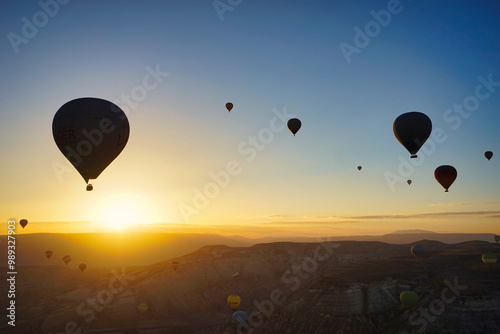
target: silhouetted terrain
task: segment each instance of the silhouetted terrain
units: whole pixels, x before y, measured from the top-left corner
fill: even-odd
[[[41,233],[16,235],[16,265],[55,265],[64,266],[62,256],[69,255],[73,258],[68,266],[74,266],[84,261],[94,267],[148,265],[192,252],[203,246],[212,245],[238,246],[242,247],[251,246],[259,243],[280,242],[306,242],[315,243],[322,240],[318,238],[303,237],[287,238],[263,238],[251,239],[239,236],[231,236],[227,237],[214,234],[184,234],[150,233],[133,234],[129,233],[82,233],[54,234]],[[493,242],[493,234],[486,233],[482,234],[442,234],[431,232],[415,230],[411,231],[397,231],[393,233],[379,236],[328,236],[329,241],[379,241],[394,244],[406,244],[423,240],[434,240],[449,244],[475,240]],[[1,235],[0,240],[4,241],[0,245],[0,258],[4,259],[6,252],[6,235]],[[51,250],[55,253],[49,262],[45,256],[46,250]]]
[[[437,241],[419,240],[426,252],[419,261],[410,254],[411,244],[398,245],[372,241],[368,242],[347,241],[312,243],[279,242],[254,245],[250,247],[205,246],[187,255],[176,257],[180,267],[175,271],[171,266],[172,258],[148,266],[99,268],[89,266],[83,274],[74,266],[22,266],[18,268],[16,295],[17,315],[16,328],[18,333],[59,333],[70,327],[69,333],[76,333],[77,327],[86,333],[238,333],[237,329],[231,320],[232,313],[226,302],[227,295],[238,294],[242,300],[239,309],[249,313],[248,327],[238,332],[245,333],[418,333],[474,333],[500,333],[500,269],[498,264],[491,269],[482,263],[481,255],[487,251],[500,255],[500,245],[482,241],[473,241],[448,245]],[[410,311],[403,309],[398,295],[404,290],[414,290],[420,297],[416,307]],[[140,303],[147,303],[149,309],[141,314],[137,308]],[[234,271],[241,273],[236,280],[231,277]],[[6,281],[2,280],[2,291],[7,291]],[[4,321],[0,329],[7,327]]]

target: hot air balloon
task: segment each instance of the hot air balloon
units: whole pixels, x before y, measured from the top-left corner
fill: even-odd
[[[362,168],[362,166],[357,166],[357,169],[360,171]]]
[[[230,308],[234,310],[236,310],[240,304],[241,303],[241,299],[239,296],[235,295],[231,295],[227,298],[227,302]]]
[[[79,269],[81,270],[82,274],[83,272],[86,268],[87,267],[85,263],[81,263],[79,266]]]
[[[488,160],[489,162],[491,158],[492,158],[493,154],[491,151],[486,151],[484,154],[484,155]]]
[[[413,180],[407,180],[408,185],[411,185],[412,181]]]
[[[174,269],[175,272],[177,270],[179,266],[179,262],[178,261],[174,261],[171,263],[173,269]]]
[[[25,219],[21,219],[19,222],[19,223],[22,227],[24,230],[24,228],[28,223],[29,222]]]
[[[53,137],[58,148],[79,172],[88,185],[89,179],[96,179],[107,166],[118,156],[125,146],[129,137],[129,122],[124,112],[117,106],[111,102],[102,99],[89,97],[75,99],[64,104],[55,114],[52,125]],[[92,190],[91,184],[87,189]]]
[[[495,235],[494,238],[494,240],[498,243],[500,240],[500,235]]]
[[[67,255],[63,257],[63,261],[64,261],[66,265],[71,261],[71,257],[68,255]]]
[[[239,272],[233,272],[232,277],[232,278],[236,280],[239,276],[240,275]]]
[[[142,303],[138,305],[138,311],[141,313],[145,313],[148,309],[148,305],[146,303]]]
[[[48,260],[49,259],[50,259],[53,254],[53,252],[49,250],[50,251],[46,251],[45,254]]]
[[[484,263],[490,268],[497,262],[497,258],[496,254],[491,253],[487,253],[482,255],[482,259],[483,263]]]
[[[400,295],[400,299],[402,303],[407,309],[411,309],[417,304],[418,300],[418,295],[413,291],[403,291]]]
[[[445,192],[448,192],[448,188],[452,185],[455,180],[457,176],[457,172],[455,168],[451,166],[447,165],[443,165],[436,168],[434,175],[437,181],[445,188]]]
[[[411,252],[416,259],[418,260],[420,256],[424,253],[424,247],[418,244],[411,247]]]
[[[393,131],[396,138],[410,153],[412,158],[416,158],[418,151],[428,138],[430,136],[432,129],[432,122],[428,116],[420,112],[408,112],[397,117],[393,124]]]
[[[225,106],[226,106],[226,108],[228,111],[229,113],[233,108],[233,103],[228,102]]]
[[[246,327],[245,326],[248,320],[248,316],[246,312],[241,311],[237,311],[235,312],[234,312],[232,317],[234,324],[236,324],[238,328]]]
[[[301,122],[300,120],[296,118],[291,118],[287,123],[287,125],[289,129],[293,134],[295,137],[295,135],[299,130],[301,127]]]

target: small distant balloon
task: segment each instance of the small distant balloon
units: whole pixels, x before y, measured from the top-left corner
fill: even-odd
[[[400,295],[400,299],[403,305],[408,309],[412,309],[417,304],[418,300],[418,295],[413,291],[403,291]]]
[[[19,223],[22,227],[24,230],[24,228],[28,223],[29,222],[25,219],[21,219],[19,222]]]
[[[445,192],[448,192],[448,189],[453,183],[457,177],[457,173],[456,169],[452,166],[447,165],[443,165],[438,167],[437,167],[434,173],[434,175],[437,181],[445,188]]]
[[[411,185],[412,181],[413,180],[407,180],[408,185]]]
[[[232,317],[234,324],[239,328],[245,327],[246,324],[248,320],[248,316],[246,312],[241,311],[237,311],[236,313],[235,311]]]
[[[48,260],[49,259],[52,257],[53,253],[53,252],[49,250],[50,251],[46,251],[45,254]]]
[[[293,134],[295,137],[295,135],[299,130],[301,127],[301,122],[300,120],[296,118],[291,118],[287,123],[287,125],[289,129]]]
[[[67,255],[63,257],[63,261],[64,261],[66,265],[71,261],[71,257],[68,255]]]
[[[424,253],[424,247],[418,244],[411,247],[411,252],[416,259],[418,260],[420,256]]]
[[[173,269],[174,269],[175,272],[177,270],[179,266],[179,262],[178,261],[174,261],[171,263]]]
[[[141,313],[145,313],[148,309],[148,304],[144,303],[142,303],[138,305],[138,311]]]
[[[236,310],[240,304],[241,303],[241,299],[239,296],[235,295],[231,295],[227,298],[227,302],[230,308],[234,310]]]
[[[500,235],[495,235],[494,238],[494,240],[498,243],[500,240]]]
[[[79,269],[81,270],[82,274],[83,272],[86,268],[87,267],[85,263],[81,263],[79,266]]]
[[[493,156],[493,152],[489,151],[486,151],[484,154],[484,155],[488,160],[489,162],[490,160]]]
[[[357,168],[359,171],[362,170],[362,166],[357,166]]]
[[[233,103],[228,102],[225,106],[226,106],[226,108],[228,111],[229,113],[233,108]]]
[[[492,253],[487,253],[482,255],[482,259],[483,263],[487,265],[490,268],[497,262],[497,258],[496,254]]]
[[[432,122],[428,116],[420,112],[407,112],[397,117],[393,124],[393,131],[396,138],[409,152],[412,158],[417,158],[417,153],[421,147],[426,141],[430,135],[432,130]]]
[[[239,272],[233,272],[232,277],[233,279],[237,279],[239,276],[240,275]]]

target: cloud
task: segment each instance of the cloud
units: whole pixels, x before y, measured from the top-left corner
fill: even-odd
[[[463,206],[472,204],[474,203],[466,202],[458,202],[460,203],[456,203],[440,204],[429,204],[430,207],[441,207],[446,206],[450,207],[459,206]]]

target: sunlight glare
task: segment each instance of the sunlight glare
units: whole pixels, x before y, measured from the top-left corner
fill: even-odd
[[[133,206],[126,204],[116,204],[110,208],[105,217],[105,221],[110,229],[114,231],[124,231],[132,227],[139,222],[140,217],[138,212]]]

